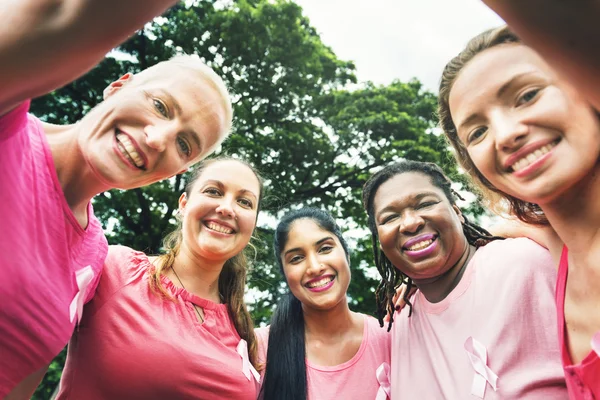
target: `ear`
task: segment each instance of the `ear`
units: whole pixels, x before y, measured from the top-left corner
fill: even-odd
[[[183,193],[182,193],[178,200],[179,206],[179,210],[180,214],[183,214],[185,207],[187,203],[187,196],[185,192]]]
[[[462,212],[458,206],[454,205],[452,207],[455,212],[458,216],[459,219],[461,223],[465,223],[465,219],[462,213]]]
[[[133,73],[127,73],[117,80],[111,83],[104,89],[103,94],[103,99],[105,100],[118,91],[126,83],[131,81],[133,77]]]

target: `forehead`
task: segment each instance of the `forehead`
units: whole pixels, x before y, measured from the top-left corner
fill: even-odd
[[[209,181],[218,181],[227,187],[235,191],[242,190],[247,190],[251,192],[258,198],[260,194],[260,184],[256,175],[248,166],[241,162],[233,160],[215,161],[204,169],[194,185],[195,188]]]
[[[408,200],[424,192],[432,192],[438,194],[440,197],[445,198],[444,192],[432,183],[431,178],[426,174],[418,172],[408,172],[396,175],[385,182],[379,187],[374,198],[374,208],[376,212],[394,202],[400,202]]]
[[[458,121],[469,111],[465,109],[483,103],[496,93],[499,88],[517,75],[533,73],[548,78],[555,78],[555,73],[543,59],[533,50],[525,45],[517,44],[503,44],[485,50],[476,56],[465,65],[458,75],[452,87],[449,98],[449,102],[454,121]]]
[[[297,220],[296,220],[291,224],[286,244],[283,250],[292,248],[312,246],[318,241],[328,236],[332,237],[336,239],[334,234],[320,227],[313,219],[307,218],[302,218]]]

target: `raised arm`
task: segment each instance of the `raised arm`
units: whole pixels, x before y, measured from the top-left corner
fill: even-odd
[[[505,20],[512,29],[529,45],[541,54],[548,62],[554,68],[575,86],[596,109],[600,110],[600,54],[600,1],[596,0],[482,0],[486,4]]]
[[[70,82],[86,72],[94,66],[113,48],[125,40],[145,23],[164,12],[167,8],[175,4],[178,0],[1,0],[0,5],[0,116],[24,100],[41,95]]]

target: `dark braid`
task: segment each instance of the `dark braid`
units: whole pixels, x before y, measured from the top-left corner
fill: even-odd
[[[411,279],[395,267],[381,249],[374,214],[374,198],[377,191],[382,184],[397,175],[413,172],[423,174],[430,178],[432,184],[443,191],[451,205],[456,205],[456,199],[464,200],[458,193],[451,188],[451,182],[444,174],[440,167],[432,163],[406,160],[389,165],[372,176],[365,184],[363,190],[363,204],[368,216],[368,225],[372,235],[372,242],[375,264],[382,279],[376,289],[376,302],[377,308],[376,313],[382,328],[384,315],[389,314],[390,318],[388,326],[388,332],[393,324],[394,308],[393,297],[398,286],[402,283],[408,285],[403,298],[409,308],[409,316],[412,315],[412,304],[409,299],[410,291],[414,285]],[[472,223],[463,215],[464,220],[462,224],[465,237],[468,243],[476,247],[483,246],[491,241],[504,238],[491,235],[488,231],[477,225]]]

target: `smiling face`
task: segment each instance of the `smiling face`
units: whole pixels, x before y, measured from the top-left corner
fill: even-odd
[[[260,197],[260,184],[258,178],[250,168],[243,163],[233,160],[225,160],[212,163],[205,167],[187,195],[183,194],[179,199],[180,212],[183,216],[182,232],[183,238],[181,251],[190,253],[199,258],[218,262],[225,261],[240,253],[248,244],[255,227]]]
[[[445,273],[458,263],[465,250],[467,243],[461,224],[462,216],[459,209],[451,203],[441,189],[432,184],[431,179],[427,175],[417,172],[409,172],[396,175],[384,182],[377,190],[374,197],[373,207],[375,223],[382,251],[395,267],[413,280],[421,280],[435,278]]]
[[[304,306],[322,310],[331,309],[346,299],[346,294],[350,280],[350,271],[347,256],[341,243],[335,234],[322,228],[313,219],[303,218],[293,222],[288,233],[287,240],[280,255],[284,273],[291,292]]]
[[[87,164],[94,172],[96,177],[107,186],[125,189],[143,186],[175,175],[208,155],[225,136],[225,129],[230,124],[227,101],[211,82],[192,69],[165,63],[129,78],[124,78],[114,85],[107,99],[91,111],[80,123],[79,147]]]
[[[531,49],[521,44],[504,44],[485,50],[469,61],[459,74],[451,90],[449,98],[450,112],[460,140],[466,148],[469,156],[480,173],[500,191],[529,202],[543,205],[553,201],[594,172],[600,152],[600,123],[596,114],[575,89],[559,78],[540,56]]]

